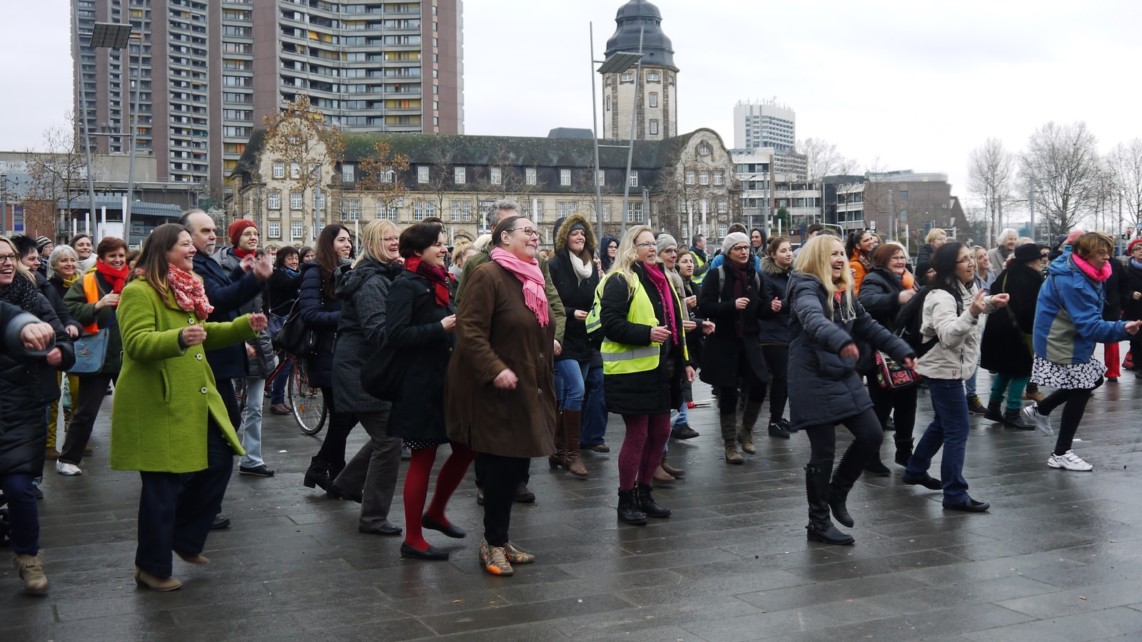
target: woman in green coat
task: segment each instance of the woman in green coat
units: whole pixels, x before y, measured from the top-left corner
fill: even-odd
[[[209,560],[201,555],[210,526],[219,509],[232,471],[234,454],[244,454],[205,358],[205,351],[250,340],[267,325],[264,314],[250,314],[227,323],[203,323],[212,310],[201,280],[193,271],[194,246],[185,227],[167,223],[155,229],[145,243],[134,278],[123,290],[118,309],[118,320],[123,346],[123,362],[112,411],[111,468],[140,471],[142,483],[134,580],[142,587],[160,591],[177,590],[182,582],[172,577],[172,551],[189,564],[206,564]]]

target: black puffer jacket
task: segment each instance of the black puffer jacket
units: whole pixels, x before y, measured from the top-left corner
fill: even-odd
[[[738,368],[740,355],[744,354],[755,375],[763,382],[769,381],[769,374],[761,348],[761,310],[764,306],[761,275],[753,267],[753,261],[747,261],[745,269],[748,278],[745,286],[745,297],[749,299],[747,307],[742,310],[736,310],[734,293],[735,283],[734,271],[723,265],[708,272],[704,278],[699,298],[699,311],[715,324],[715,332],[705,338],[702,357],[701,380],[713,386],[726,387],[737,387],[740,378]],[[737,332],[737,323],[741,323],[741,337]]]
[[[62,360],[61,369],[66,369],[75,362],[71,341],[47,299],[37,292],[35,286],[18,274],[15,282],[0,295],[0,300],[15,305],[15,301],[30,301],[30,305],[21,305],[34,319],[14,313],[7,305],[3,306],[4,316],[14,320],[5,326],[5,349],[0,355],[0,475],[16,473],[42,475],[47,434],[46,425],[47,405],[59,398],[60,393],[56,380],[56,369],[48,364],[44,356],[28,356],[18,339],[19,327],[38,320],[50,323],[55,331],[56,347],[61,350]],[[31,295],[25,297],[24,289],[31,290]]]
[[[1106,281],[1104,285],[1105,298],[1103,312],[1103,319],[1109,321],[1118,321],[1122,319],[1123,309],[1123,303],[1126,296],[1126,270],[1122,262],[1115,258],[1111,258],[1108,263],[1111,267],[1111,275]]]
[[[333,376],[333,356],[342,304],[339,299],[326,297],[323,288],[322,268],[316,263],[303,264],[298,299],[299,314],[308,329],[316,333],[317,340],[314,354],[307,359],[308,373],[311,385],[323,388],[332,386]],[[351,269],[346,262],[332,278],[341,278],[345,271]]]
[[[63,301],[63,297],[68,289],[57,276],[50,279],[37,272],[35,274],[37,288],[48,300],[59,321],[65,328],[69,326],[76,328],[82,334],[82,325],[71,315]]]
[[[902,306],[899,302],[899,297],[904,288],[902,279],[886,268],[876,267],[867,274],[862,284],[859,296],[860,303],[875,321],[890,331],[895,331],[895,320]]]
[[[1008,293],[1009,301],[1006,307],[988,314],[980,345],[981,367],[986,370],[1022,377],[1031,376],[1033,361],[1033,349],[1029,342],[1033,332],[1038,296],[1044,280],[1039,270],[1024,263],[1012,263],[1010,267],[1000,273],[991,286],[991,294]]]
[[[216,260],[202,252],[197,252],[193,258],[194,271],[203,279],[205,291],[210,303],[214,308],[208,318],[209,322],[231,322],[239,316],[239,312],[259,295],[261,287],[253,272],[245,273],[239,268],[235,271],[226,271]],[[207,351],[206,357],[216,378],[241,378],[247,376],[247,364],[244,344],[241,343]]]
[[[387,345],[398,353],[396,359],[409,364],[398,398],[393,403],[388,425],[388,433],[396,438],[446,439],[444,385],[448,365],[455,342],[455,335],[444,330],[440,320],[456,312],[450,303],[446,308],[436,304],[433,285],[423,276],[404,270],[393,281],[389,296],[386,336]]]
[[[787,302],[791,312],[790,328],[792,337],[789,348],[788,385],[792,425],[796,428],[834,424],[872,408],[872,402],[857,369],[856,360],[842,358],[839,353],[847,345],[863,341],[901,361],[913,355],[912,349],[902,340],[874,321],[857,299],[853,301],[853,315],[849,317],[841,305],[835,305],[831,318],[828,311],[828,295],[824,285],[816,277],[798,272],[791,274]]]
[[[334,352],[333,386],[335,405],[339,412],[351,412],[355,413],[380,412],[390,407],[389,402],[381,400],[365,391],[360,384],[361,371],[370,355],[384,343],[387,320],[387,305],[392,280],[404,269],[397,263],[385,264],[371,259],[364,259],[354,268],[340,275],[335,292],[342,303],[340,319],[338,323],[338,338]]]
[[[791,269],[782,269],[768,255],[761,259],[761,269],[763,277],[763,299],[759,313],[762,319],[761,324],[761,341],[762,345],[773,344],[788,344],[791,336],[788,328],[789,310],[785,304],[788,285]],[[781,300],[783,305],[777,313],[772,310],[772,302],[775,298]]]
[[[589,362],[593,357],[594,351],[587,339],[585,320],[576,320],[575,313],[578,309],[588,313],[593,305],[594,293],[600,278],[598,268],[590,258],[594,253],[595,245],[593,232],[589,223],[583,216],[573,215],[566,219],[560,227],[555,243],[556,255],[549,263],[552,282],[559,293],[561,301],[566,311],[566,323],[561,353],[555,360],[573,359],[580,362]],[[585,231],[586,239],[583,252],[588,255],[587,265],[590,269],[590,276],[582,280],[575,271],[567,246],[567,241],[572,225],[579,223]]]
[[[1142,298],[1136,300],[1132,297],[1134,292],[1142,292],[1142,268],[1135,267],[1132,263],[1127,263],[1122,277],[1123,285],[1122,292],[1123,318],[1127,320],[1135,320],[1142,319]]]

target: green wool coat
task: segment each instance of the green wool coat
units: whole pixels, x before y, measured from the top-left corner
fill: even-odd
[[[112,417],[110,465],[113,469],[155,472],[188,473],[207,469],[207,420],[212,417],[236,453],[244,454],[216,385],[214,376],[204,352],[255,338],[247,315],[226,323],[203,323],[207,333],[206,343],[181,350],[177,336],[183,328],[201,322],[193,315],[167,302],[144,280],[135,280],[123,289],[117,313],[123,348],[123,365],[115,390]]]

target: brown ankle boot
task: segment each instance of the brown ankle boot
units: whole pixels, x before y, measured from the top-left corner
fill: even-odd
[[[571,475],[581,478],[586,478],[589,474],[583,463],[580,450],[581,416],[581,411],[564,410],[562,418],[565,453],[565,467]]]
[[[664,452],[659,466],[668,474],[676,478],[684,477],[685,473],[685,470],[671,466],[667,460],[667,453]]]

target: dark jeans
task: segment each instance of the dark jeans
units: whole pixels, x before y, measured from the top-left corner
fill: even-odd
[[[966,444],[970,430],[967,402],[963,381],[958,379],[927,379],[929,394],[935,416],[917,445],[906,469],[907,475],[922,475],[930,469],[932,457],[943,447],[941,467],[941,480],[943,484],[944,502],[951,504],[965,503],[968,499],[968,484],[962,473],[966,454]]]
[[[321,387],[321,391],[325,405],[328,411],[328,424],[325,437],[317,457],[331,465],[330,473],[332,478],[337,476],[345,465],[345,454],[347,438],[357,423],[357,416],[353,413],[345,413],[337,412],[334,403],[334,395],[331,387]]]
[[[759,404],[764,401],[768,385],[760,380],[749,363],[743,350],[739,354],[737,373],[741,387],[743,388],[749,402]],[[738,386],[718,386],[719,415],[731,415],[737,412],[738,398]]]
[[[597,445],[604,442],[608,419],[608,413],[605,403],[603,384],[603,369],[599,367],[590,367],[585,382],[585,396],[582,414],[582,424],[580,441],[584,445]]]
[[[845,426],[853,436],[853,440],[836,468],[836,476],[850,485],[858,479],[866,463],[878,452],[883,436],[882,428],[873,411],[869,409],[862,413],[845,418],[839,422]],[[836,440],[835,423],[825,425],[809,426],[806,430],[811,446],[810,466],[828,468],[832,468],[835,455]]]
[[[33,482],[34,475],[19,473],[0,475],[0,488],[3,492],[9,510],[10,532],[10,544],[13,552],[18,555],[36,555],[39,551],[39,533],[38,510]]]
[[[375,526],[386,522],[398,481],[403,439],[388,436],[387,427],[390,409],[372,413],[359,413],[357,416],[370,438],[336,478],[334,482],[339,489],[362,497],[359,521],[361,528]]]
[[[292,363],[282,367],[277,375],[270,384],[271,400],[272,405],[284,404],[286,390],[289,378],[293,370],[293,364]]]
[[[92,433],[94,423],[111,382],[117,379],[117,375],[99,374],[95,375],[81,375],[77,399],[73,399],[73,416],[67,430],[64,445],[57,460],[77,465],[83,460],[84,450]]]
[[[882,427],[887,423],[890,413],[893,417],[895,426],[894,441],[897,445],[902,445],[912,442],[916,416],[919,385],[914,385],[904,388],[893,390],[882,388],[879,384],[875,375],[866,376],[869,394],[874,404],[874,411]]]
[[[762,351],[769,371],[770,377],[769,393],[770,397],[770,421],[774,422],[783,418],[788,398],[787,378],[788,364],[788,344],[762,344]]]
[[[1054,454],[1060,456],[1071,450],[1079,424],[1085,412],[1085,408],[1094,390],[1102,385],[1104,381],[1101,377],[1093,389],[1058,389],[1037,404],[1038,410],[1042,415],[1048,415],[1057,407],[1064,404],[1062,416]]]
[[[517,486],[527,478],[527,472],[530,462],[529,458],[515,458],[482,453],[477,456],[475,463],[476,472],[481,482],[484,493],[484,538],[490,546],[504,546],[509,540],[509,531],[512,506]]]
[[[204,470],[187,474],[155,472],[141,472],[142,485],[138,518],[138,543],[135,561],[137,567],[159,578],[171,577],[172,571],[172,550],[191,556],[201,553],[214,518],[218,513],[232,472],[234,452],[224,438],[218,425],[211,419],[207,425],[208,467]]]

